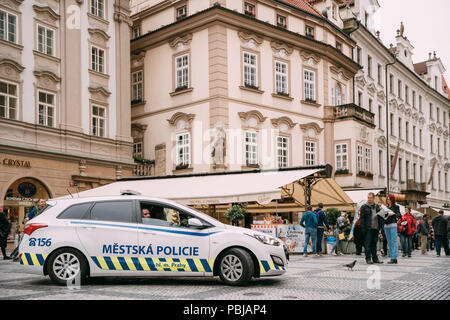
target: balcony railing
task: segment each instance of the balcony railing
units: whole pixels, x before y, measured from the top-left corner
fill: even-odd
[[[329,112],[328,116],[337,119],[344,119],[351,118],[362,121],[370,126],[375,127],[375,116],[372,112],[368,111],[361,107],[357,105],[352,103],[353,104],[348,104],[336,106],[331,106],[328,108],[332,109],[332,114]]]
[[[406,190],[411,191],[415,191],[426,192],[426,183],[419,183],[415,181],[412,179],[408,179],[406,185]]]
[[[144,164],[139,163],[135,164],[133,175],[136,176],[154,176],[155,174],[155,165],[154,163],[148,164]]]

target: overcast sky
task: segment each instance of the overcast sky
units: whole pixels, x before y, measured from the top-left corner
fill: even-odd
[[[388,47],[391,42],[395,45],[396,30],[400,28],[400,23],[402,20],[405,27],[404,34],[415,48],[413,58],[414,63],[424,61],[428,59],[428,52],[436,51],[437,55],[442,61],[446,69],[445,76],[448,84],[450,81],[450,0],[378,0],[381,8],[377,13],[375,17],[375,29],[381,32],[380,36],[384,44]]]

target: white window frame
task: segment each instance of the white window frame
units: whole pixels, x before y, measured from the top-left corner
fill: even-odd
[[[317,142],[315,141],[306,140],[305,143],[305,165],[307,166],[316,165],[317,163]]]
[[[182,5],[184,6],[181,6],[177,8],[176,9],[176,19],[178,20],[183,18],[187,16],[187,5]]]
[[[43,126],[54,127],[56,126],[56,94],[54,93],[43,90],[38,90],[37,94],[38,110],[38,124]],[[40,100],[41,94],[44,94],[46,97],[45,102],[44,102]],[[48,103],[48,96],[53,96],[53,103]],[[52,111],[52,115],[50,117],[49,114],[50,109]],[[51,124],[49,120],[51,118]],[[41,111],[41,110],[43,111],[41,115]],[[41,122],[41,117],[42,115],[42,120]]]
[[[277,136],[276,139],[276,151],[277,167],[280,168],[288,167],[289,165],[289,137],[283,136]]]
[[[131,101],[142,101],[143,99],[143,70],[139,70],[131,73],[131,81],[132,81],[131,85],[132,91],[131,93],[132,97]]]
[[[348,169],[348,144],[346,143],[338,143],[340,144],[335,144],[335,162],[336,170],[347,169]]]
[[[358,174],[360,171],[364,171],[364,155],[363,150],[364,150],[363,146],[358,144],[357,147],[357,168]]]
[[[245,150],[245,165],[247,166],[251,166],[258,165],[258,131],[248,130],[244,133],[245,144],[244,142]]]
[[[303,74],[304,84],[304,100],[307,101],[316,101],[316,72],[311,70],[305,69]]]
[[[106,62],[106,51],[103,49],[99,47],[95,46],[91,46],[91,70],[101,73],[106,73],[105,60]]]
[[[254,87],[258,88],[258,55],[247,51],[243,51],[243,80],[244,86]]]
[[[141,34],[141,26],[139,25],[137,25],[132,28],[132,39],[134,39],[140,36]]]
[[[133,143],[133,157],[136,158],[142,158],[143,156],[143,143],[142,141],[138,141]]]
[[[106,137],[106,128],[107,118],[106,111],[107,113],[106,107],[98,105],[92,105],[91,108],[91,133],[93,136],[102,137]],[[96,107],[98,111],[97,114],[94,114]],[[103,115],[100,114],[100,110],[103,110]]]
[[[277,15],[276,19],[277,25],[277,26],[283,28],[287,28],[287,18],[285,16],[278,14]]]
[[[18,42],[18,16],[9,12],[4,10],[0,10],[0,13],[3,13],[5,18],[4,17],[3,25],[0,25],[0,29],[4,33],[0,36],[0,40],[1,39],[9,42],[16,43]],[[13,31],[11,32],[10,17],[14,17],[14,24]],[[13,39],[13,40],[10,39],[10,35],[12,35]]]
[[[289,70],[288,63],[277,60],[275,60],[275,76],[276,90],[276,94],[283,94],[287,95],[289,92],[289,76],[288,78]]]
[[[94,15],[103,19],[105,19],[105,0],[90,0],[90,8],[89,12]],[[101,7],[98,5],[101,4]]]
[[[372,152],[371,148],[365,147],[365,166],[366,172],[372,172]]]
[[[19,88],[18,84],[6,81],[5,82],[2,78],[0,81],[6,85],[6,93],[2,92],[0,92],[0,96],[2,96],[5,102],[4,109],[5,107],[4,114],[6,116],[0,118],[11,119],[17,120],[18,119],[19,97],[18,92]],[[9,86],[15,86],[15,95],[9,93]],[[11,103],[10,103],[12,99],[15,99],[15,107],[11,108]],[[12,109],[14,109],[14,117],[11,117],[11,113]]]
[[[190,60],[189,53],[186,53],[175,57],[175,89],[184,88],[189,88],[189,76]]]
[[[177,167],[182,166],[190,167],[191,161],[191,154],[190,156],[191,148],[191,141],[190,132],[182,132],[176,134],[176,165]]]
[[[305,25],[305,36],[313,39],[315,38],[315,28],[311,26],[307,25]]]
[[[55,29],[39,24],[37,24],[37,30],[36,28],[37,34],[36,38],[37,40],[37,48],[36,48],[38,52],[52,56],[55,56],[55,36],[56,34]],[[44,32],[41,44],[39,31],[41,28]],[[52,37],[51,39],[47,36],[50,31],[52,33]],[[49,53],[49,49],[51,50]]]
[[[244,14],[251,15],[251,16],[255,16],[255,6],[253,4],[246,2],[244,2]]]

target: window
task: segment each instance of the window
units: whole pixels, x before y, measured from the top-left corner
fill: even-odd
[[[359,64],[361,64],[362,51],[360,47],[357,47],[356,50],[356,62]]]
[[[335,147],[335,162],[336,170],[344,169],[348,169],[348,152],[347,145],[348,144],[345,143],[341,144],[336,144]]]
[[[277,167],[279,168],[288,167],[289,163],[289,157],[288,159],[289,153],[289,138],[281,136],[277,136]]]
[[[410,177],[409,171],[410,163],[407,159],[405,163],[406,177],[406,182]]]
[[[9,13],[2,10],[0,10],[0,39],[15,43],[17,43],[17,17],[14,15]]]
[[[358,94],[358,106],[362,107],[362,102],[363,98],[362,96],[362,92],[359,91]]]
[[[141,217],[140,219],[144,225],[151,225],[167,227],[184,228],[197,228],[189,226],[189,219],[196,218],[200,220],[204,226],[203,228],[211,226],[210,224],[202,219],[192,215],[188,213],[175,208],[154,203],[140,202],[140,207]]]
[[[422,138],[422,129],[419,129],[419,145],[421,149],[423,147]]]
[[[104,18],[104,0],[91,0],[91,6],[90,13],[101,18]]]
[[[17,89],[17,85],[1,81],[0,80],[0,118],[17,119],[18,96]]]
[[[41,91],[39,91],[38,94],[39,98],[38,109],[38,121],[39,125],[47,126],[52,127],[54,126],[55,110],[55,95]]]
[[[440,123],[440,108],[438,107],[437,106],[436,111],[437,122]]]
[[[399,117],[398,120],[398,135],[399,139],[402,139],[402,118]]]
[[[391,74],[390,73],[389,80],[389,91],[392,95],[394,92],[394,76]]]
[[[185,133],[180,133],[176,135],[176,150],[177,154],[176,163],[176,167],[179,169],[184,168],[188,168],[190,165],[190,133],[188,132],[183,132]]]
[[[253,131],[246,131],[245,134],[245,153],[246,165],[249,166],[253,166],[258,165],[258,149],[257,132]]]
[[[379,169],[379,175],[382,176],[383,176],[383,171],[384,173],[383,166],[384,161],[383,156],[383,151],[381,150],[379,150],[378,161],[379,166],[378,171]]]
[[[305,141],[305,165],[308,166],[312,165],[316,165],[316,142],[310,141]]]
[[[412,91],[412,104],[413,108],[416,108],[416,92],[414,91]]]
[[[308,70],[304,70],[304,96],[306,101],[314,101],[316,100],[315,93],[315,72],[313,71]]]
[[[423,167],[424,166],[420,165],[419,170],[419,179],[420,181],[418,182],[422,183],[423,181]]]
[[[379,63],[377,66],[378,71],[377,75],[378,79],[378,84],[382,85],[382,67]]]
[[[257,55],[251,53],[245,52],[243,53],[244,73],[244,86],[249,87],[257,88],[258,87],[257,74]]]
[[[440,150],[440,139],[438,136],[437,141],[437,153],[439,157],[441,155]]]
[[[104,67],[105,55],[104,50],[101,49],[96,47],[92,46],[91,53],[91,69],[97,72],[104,73]]]
[[[366,29],[368,26],[369,15],[367,11],[364,12],[365,18],[364,22],[365,24]]]
[[[310,38],[314,39],[315,36],[314,27],[309,26],[305,26],[305,36]]]
[[[281,15],[277,15],[277,26],[282,28],[286,28],[287,26],[286,19],[287,18]]]
[[[407,120],[405,123],[405,134],[406,142],[410,143],[408,142],[410,142],[409,137],[409,123]]]
[[[372,112],[372,107],[373,101],[370,97],[369,99],[369,112]]]
[[[401,99],[402,99],[402,81],[400,80],[398,80],[398,98]]]
[[[140,25],[133,27],[132,30],[132,37],[133,39],[139,37],[141,34],[141,29]]]
[[[50,55],[54,55],[54,30],[51,29],[40,25],[38,25],[38,48],[37,48],[39,52]]]
[[[105,130],[106,116],[106,112],[104,107],[96,106],[92,106],[92,135],[100,137],[105,137]]]
[[[443,141],[444,149],[444,158],[448,158],[447,147],[447,141],[445,140]]]
[[[413,125],[412,129],[413,141],[413,145],[416,146],[416,126]]]
[[[337,6],[338,5],[334,4],[332,6],[332,16],[334,20],[337,20],[337,12],[338,8],[337,10]]]
[[[409,103],[409,88],[406,84],[405,86],[405,100],[408,105]]]
[[[434,119],[433,116],[433,105],[431,102],[429,105],[429,115],[430,119],[434,120],[432,119]]]
[[[244,12],[245,14],[250,16],[255,17],[255,6],[246,2],[244,4]]]
[[[276,89],[276,93],[279,94],[288,95],[288,64],[283,62],[277,61],[275,61],[275,73]]]
[[[187,89],[189,86],[189,56],[188,54],[184,54],[175,58],[175,90]]]
[[[416,182],[417,180],[417,167],[416,163],[413,163],[413,181]]]
[[[90,212],[91,220],[104,221],[109,221],[126,223],[130,223],[134,222],[133,215],[133,201],[110,201],[108,202],[99,202],[94,205]]]
[[[331,94],[332,100],[332,105],[337,106],[343,104],[345,104],[345,94],[341,91],[343,91],[341,85],[338,83],[337,82],[334,88],[332,88],[332,96]]]
[[[444,127],[447,127],[448,122],[447,119],[447,115],[446,111],[443,111],[443,123]]]
[[[367,62],[368,70],[367,68],[368,72],[368,76],[372,78],[372,59],[370,55],[368,57],[368,64]]]
[[[390,134],[394,136],[394,114],[392,113],[390,113]]]
[[[87,202],[89,203],[76,204],[71,206],[65,210],[60,214],[57,217],[57,219],[81,219],[85,218],[85,216],[88,210],[91,206],[93,202]]]
[[[423,96],[419,95],[419,112],[422,112],[422,97]]]
[[[378,125],[379,129],[383,130],[382,112],[382,108],[383,108],[380,104],[378,107]]]
[[[402,169],[402,158],[398,158],[398,174],[399,182],[403,182]]]
[[[371,172],[372,171],[372,167],[371,165],[372,161],[371,154],[371,149],[369,148],[365,148],[365,168],[367,172]]]
[[[357,167],[358,173],[364,171],[364,161],[363,146],[359,145],[357,147]]]
[[[138,141],[140,142],[135,142],[133,145],[133,157],[136,158],[141,158],[143,157],[142,146],[142,141]]]
[[[441,179],[441,171],[438,171],[438,189],[441,190],[442,190]]]
[[[342,51],[342,43],[341,43],[337,41],[336,42],[336,48],[340,51]]]
[[[144,100],[143,99],[143,74],[142,70],[132,73],[131,78],[132,82],[131,87],[132,85],[132,102],[136,102]]]
[[[448,189],[448,174],[446,173],[444,173],[444,180],[445,188],[445,192],[446,192],[450,191]]]
[[[434,78],[434,84],[435,90],[438,90],[438,78],[436,75]]]
[[[433,142],[433,136],[431,133],[430,138],[430,149],[431,153],[434,153]]]
[[[179,20],[185,18],[187,15],[187,6],[185,5],[183,6],[182,6],[176,9],[176,19]]]

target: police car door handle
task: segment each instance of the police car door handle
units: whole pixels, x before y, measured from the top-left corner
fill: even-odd
[[[141,230],[139,231],[146,234],[155,235],[156,235],[156,233],[152,231],[149,231]]]
[[[83,229],[92,230],[98,228],[95,226],[82,226]]]

